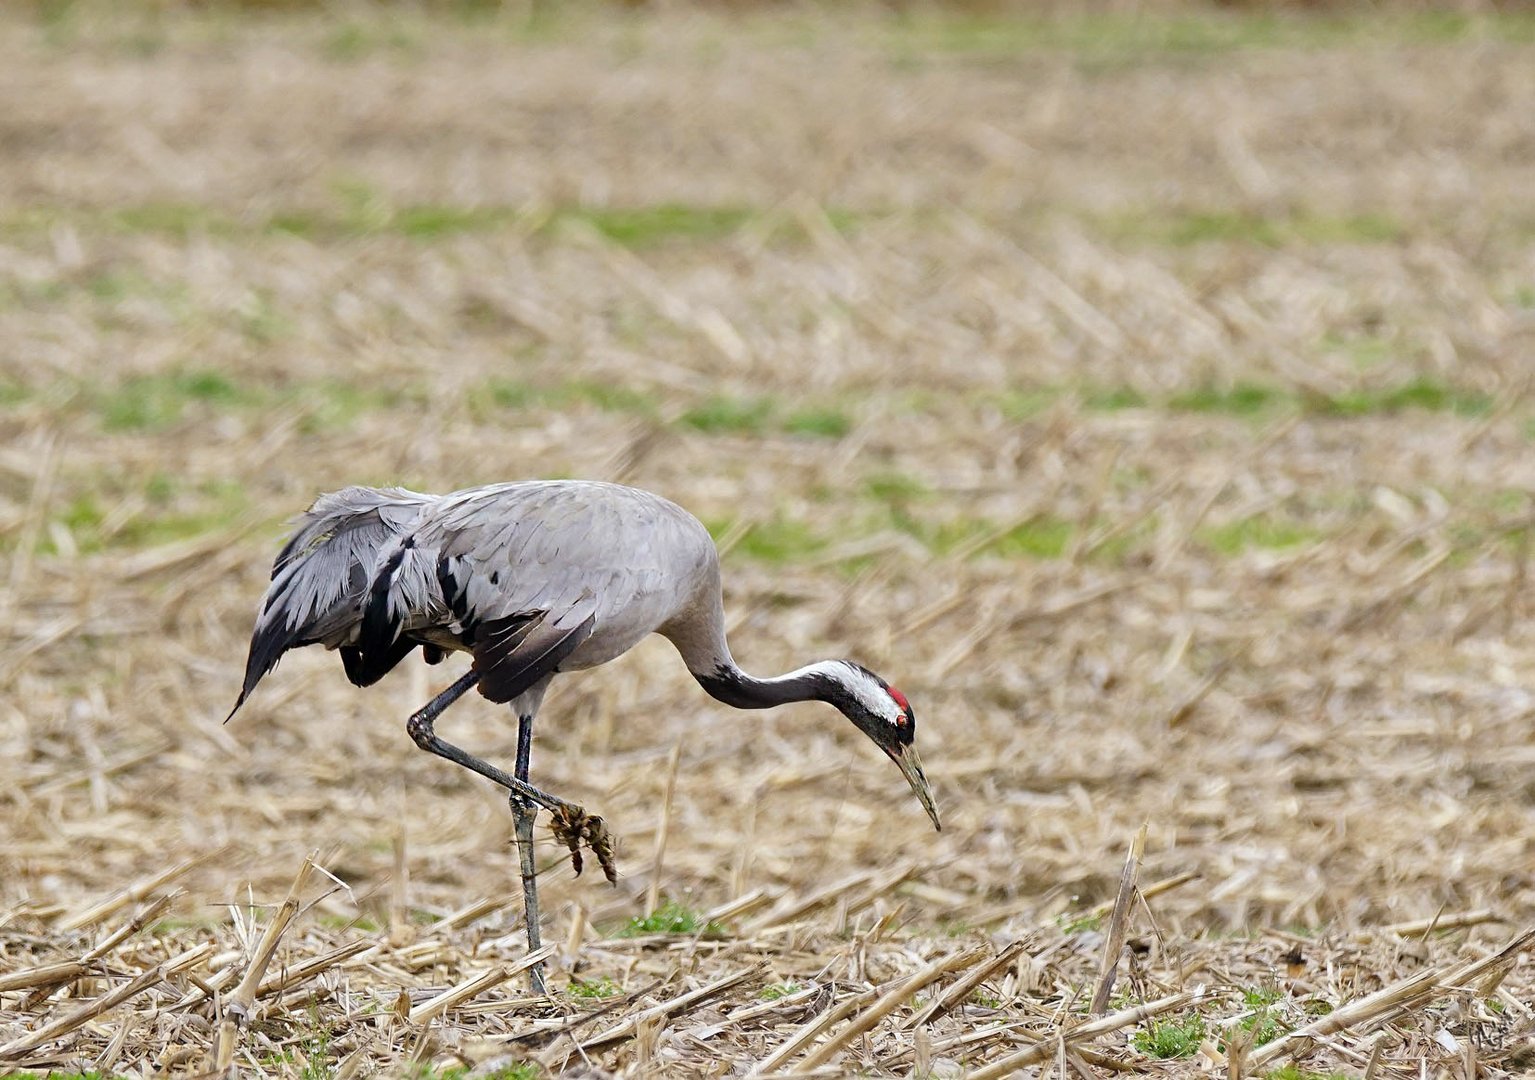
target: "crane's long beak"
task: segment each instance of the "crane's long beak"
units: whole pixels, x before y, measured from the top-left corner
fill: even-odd
[[[889,751],[891,757],[903,774],[937,830],[941,831],[942,827],[930,788],[922,768],[920,758],[914,746],[897,746]]]

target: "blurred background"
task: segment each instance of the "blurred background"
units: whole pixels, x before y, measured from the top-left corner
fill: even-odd
[[[761,890],[776,903],[864,871],[901,873],[817,915],[832,927],[890,915],[919,936],[1064,920],[1112,895],[1127,840],[1148,820],[1147,880],[1198,875],[1154,903],[1172,941],[1276,927],[1317,934],[1486,907],[1513,921],[1535,915],[1534,637],[1526,589],[1535,421],[1529,390],[1535,327],[1535,13],[1523,6],[1102,4],[105,4],[10,5],[0,17],[0,612],[0,910],[43,929],[123,884],[190,858],[177,924],[210,933],[234,897],[279,898],[309,848],[354,889],[325,901],[336,919],[383,921],[400,850],[414,908],[433,914],[516,888],[505,800],[405,737],[404,719],[457,672],[417,665],[362,693],[317,649],[292,655],[227,728],[255,608],[287,520],[322,491],[358,482],[440,491],[523,477],[598,477],[656,489],[697,513],[720,540],[736,658],[764,675],[827,656],[857,657],[908,693],[948,828],[935,836],[893,769],[824,706],[739,715],[702,695],[664,641],[556,685],[540,719],[533,778],[605,815],[620,838],[620,890],[572,878],[550,846],[544,890],[556,938],[578,904],[605,927],[642,905],[671,753],[681,755],[661,892],[704,911]],[[440,730],[490,760],[511,760],[515,726],[498,708],[466,698]]]

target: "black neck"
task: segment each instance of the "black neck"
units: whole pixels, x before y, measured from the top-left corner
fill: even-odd
[[[828,700],[828,688],[826,676],[802,671],[771,679],[756,679],[732,665],[720,665],[707,674],[693,672],[695,679],[714,698],[733,707],[743,709],[762,709],[799,701]]]

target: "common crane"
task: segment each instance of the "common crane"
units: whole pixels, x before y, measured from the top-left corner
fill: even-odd
[[[736,708],[755,709],[814,699],[836,706],[898,766],[937,829],[940,820],[914,744],[915,716],[905,696],[867,668],[848,660],[819,661],[774,678],[757,679],[739,669],[726,643],[718,554],[708,531],[692,514],[656,494],[607,482],[535,481],[487,485],[438,496],[396,488],[351,487],[318,497],[281,550],[259,609],[235,713],[287,650],[315,643],[339,651],[348,679],[359,687],[374,684],[419,646],[430,665],[454,650],[472,654],[471,669],[409,718],[406,730],[419,747],[473,770],[510,791],[530,948],[541,945],[532,838],[537,805],[551,811],[553,833],[568,846],[578,874],[583,845],[592,851],[610,881],[616,880],[609,834],[601,818],[528,783],[533,721],[555,673],[589,668],[616,658],[654,631],[673,642],[693,677],[713,697]],[[510,704],[518,718],[517,754],[512,776],[439,737],[433,728],[437,716],[472,687],[492,702]],[[542,969],[534,969],[534,988],[543,993]]]

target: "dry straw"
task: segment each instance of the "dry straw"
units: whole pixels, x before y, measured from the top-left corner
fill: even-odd
[[[46,24],[0,12],[0,704],[0,1069],[136,1075],[365,1075],[505,1067],[509,1056],[635,1074],[1052,1072],[1256,1075],[1285,1064],[1352,1075],[1514,1075],[1527,1067],[1533,1015],[1530,765],[1531,324],[1527,16],[1286,18],[1114,12],[990,22],[862,10],[611,14],[579,4],[527,25],[526,4],[460,17],[399,7],[267,13],[75,3]],[[364,693],[319,649],[294,653],[227,728],[255,606],[288,518],[322,490],[367,481],[439,490],[538,474],[625,479],[693,508],[720,536],[732,647],[747,669],[770,673],[834,655],[866,662],[909,695],[946,828],[935,835],[891,768],[825,707],[739,715],[706,698],[663,642],[555,683],[539,721],[532,769],[541,786],[602,813],[618,837],[619,886],[575,878],[539,831],[551,998],[529,999],[513,974],[527,963],[506,800],[410,743],[404,719],[460,668],[408,664]],[[515,722],[469,698],[442,718],[454,741],[503,764],[515,753]],[[668,898],[698,920],[685,934],[630,927]],[[345,889],[293,878],[310,850]]]
[[[266,928],[255,950],[249,959],[239,984],[223,1003],[222,1016],[219,1027],[214,1069],[220,1073],[226,1072],[233,1066],[239,1031],[248,1023],[259,987],[283,934],[298,911],[301,898],[314,867],[314,855],[306,858],[292,884],[287,896]]]

